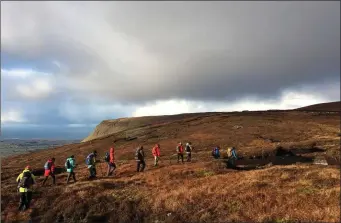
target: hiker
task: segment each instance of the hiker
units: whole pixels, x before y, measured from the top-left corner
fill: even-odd
[[[216,159],[220,158],[220,147],[219,146],[215,146],[217,147],[213,148],[212,152],[212,156]]]
[[[105,159],[104,159],[107,163],[108,167],[107,176],[111,176],[112,175],[114,170],[116,169],[116,166],[114,160],[114,147],[111,147],[108,154],[108,151],[105,156]]]
[[[233,167],[237,166],[236,165],[236,161],[238,158],[238,156],[237,156],[235,147],[229,147],[227,150],[227,156],[228,162],[228,166]]]
[[[139,146],[136,150],[135,155],[135,159],[137,162],[137,172],[143,172],[146,165],[145,162],[145,157],[144,153],[143,146]],[[140,169],[141,164],[142,166]]]
[[[86,158],[86,165],[88,166],[89,172],[90,174],[89,179],[94,178],[96,178],[96,162],[97,152],[95,149],[93,152],[89,154]]]
[[[70,183],[69,182],[70,177],[72,176],[72,177],[75,183],[76,181],[76,176],[75,178],[74,168],[76,167],[76,163],[75,160],[74,155],[72,155],[68,158],[67,159],[65,163],[65,166],[68,173],[67,180],[66,179],[66,184]]]
[[[160,155],[160,146],[161,145],[157,144],[153,147],[152,152],[152,153],[154,157],[154,166],[157,166],[158,164],[159,159]]]
[[[190,162],[191,160],[191,153],[193,149],[192,150],[192,146],[190,142],[186,143],[186,145],[185,149],[187,156],[187,160],[185,161]]]
[[[182,161],[182,163],[184,163],[183,156],[184,149],[181,142],[180,142],[176,148],[177,156],[177,161],[179,164],[180,157]]]
[[[36,182],[35,181],[35,176],[31,173],[31,169],[32,170],[30,166],[26,166],[26,167],[21,174],[17,177],[16,181],[18,184],[18,190],[20,194],[20,201],[18,209],[19,211],[23,211],[27,210],[30,206],[30,205],[32,198],[32,192],[33,186]]]
[[[44,167],[45,171],[44,174],[45,178],[42,184],[42,186],[44,186],[49,176],[51,176],[53,180],[53,185],[57,184],[56,183],[55,170],[55,166],[54,161],[55,163],[55,158],[53,158],[49,159],[45,164]]]

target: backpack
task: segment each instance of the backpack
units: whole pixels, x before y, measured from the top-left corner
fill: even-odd
[[[190,145],[186,145],[186,150],[185,148],[186,152],[191,152],[191,150]]]
[[[93,154],[89,154],[86,158],[85,163],[86,161],[86,165],[92,165],[92,158]]]
[[[238,159],[238,158],[235,148],[233,147],[231,151],[231,155],[235,158]]]
[[[141,154],[141,152],[144,152],[140,150],[142,149],[138,148],[137,147],[135,154],[135,160],[143,160],[144,158],[144,154]]]
[[[110,156],[108,152],[106,152],[104,159],[107,163],[108,162],[110,161]]]
[[[71,166],[70,161],[68,158],[65,163],[66,170],[67,169],[71,169]]]
[[[216,146],[212,151],[212,156],[220,156],[219,151],[219,150]]]
[[[233,147],[229,147],[227,151],[228,158],[232,157],[234,154],[236,156],[235,148]]]
[[[46,170],[49,170],[51,167],[51,163],[47,161],[44,166],[45,171]]]
[[[27,172],[24,172],[22,177],[19,183],[19,187],[26,188],[28,188],[34,183],[33,180],[32,176],[30,172],[26,171]]]

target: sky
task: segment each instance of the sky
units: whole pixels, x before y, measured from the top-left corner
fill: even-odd
[[[135,116],[164,115],[193,112],[291,109],[313,104],[340,100],[340,1],[315,1],[285,2],[281,1],[251,2],[211,2],[207,1],[169,2],[109,2],[30,2],[26,1],[14,2],[1,2],[1,137],[72,139],[85,138],[101,120]]]

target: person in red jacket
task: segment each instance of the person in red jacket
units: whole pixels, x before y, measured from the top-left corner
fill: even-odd
[[[113,173],[113,172],[116,168],[114,156],[114,148],[113,145],[110,149],[109,154],[110,159],[108,163],[108,169],[107,176],[111,176]]]
[[[180,142],[176,148],[178,160],[178,162],[177,160],[178,164],[181,157],[182,163],[184,163],[183,156],[184,148],[181,142]]]
[[[158,144],[156,144],[154,148],[153,146],[152,153],[154,157],[155,163],[154,161],[154,166],[157,166],[158,165],[158,161],[160,156],[160,145]]]
[[[45,164],[44,167],[45,171],[44,174],[45,178],[42,184],[44,186],[49,176],[51,176],[53,180],[53,184],[55,185],[56,184],[55,173],[55,166],[54,161],[55,163],[55,158],[53,158],[49,159]]]

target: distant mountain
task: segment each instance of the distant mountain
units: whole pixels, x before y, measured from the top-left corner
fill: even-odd
[[[305,111],[317,111],[334,112],[341,112],[341,101],[337,101],[335,102],[323,103],[311,105],[310,106],[302,107],[294,110]]]

